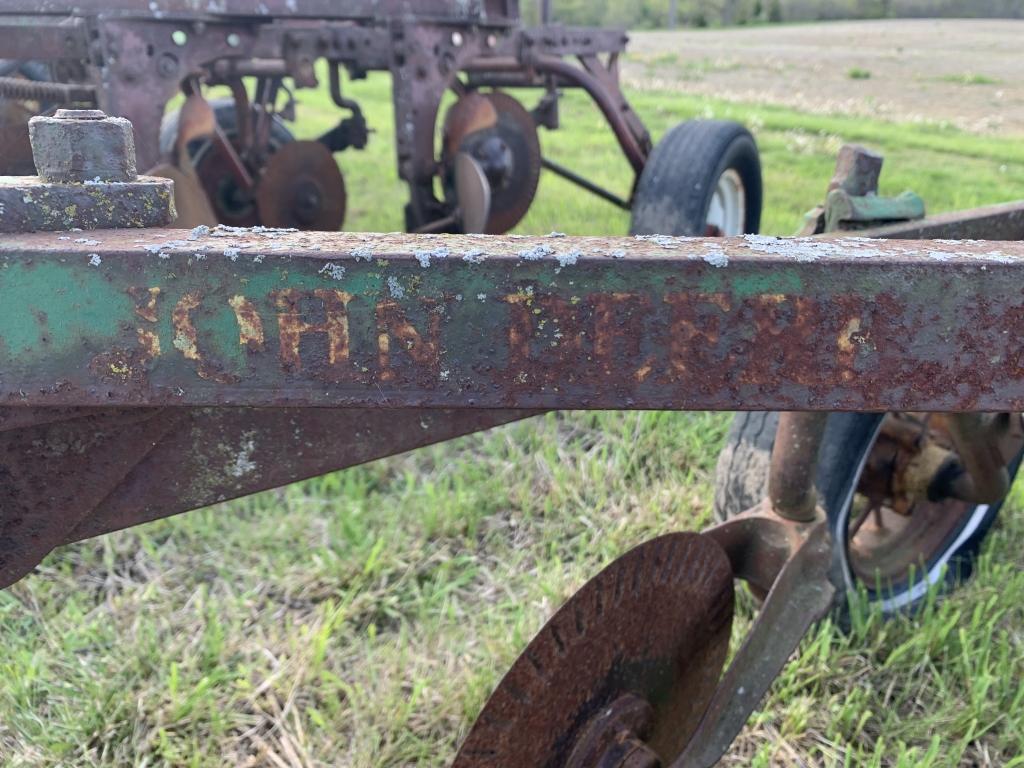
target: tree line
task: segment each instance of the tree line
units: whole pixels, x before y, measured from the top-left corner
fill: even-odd
[[[553,21],[571,25],[610,26],[633,28],[664,28],[678,26],[700,27],[741,25],[745,24],[852,19],[925,17],[1024,18],[1024,0],[551,0]],[[539,3],[535,0],[521,0],[526,23],[537,23],[539,19]]]

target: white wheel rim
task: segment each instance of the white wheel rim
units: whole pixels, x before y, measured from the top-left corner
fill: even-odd
[[[708,233],[723,236],[737,236],[744,234],[745,214],[745,189],[739,173],[733,169],[728,169],[718,179],[710,204],[706,221]]]

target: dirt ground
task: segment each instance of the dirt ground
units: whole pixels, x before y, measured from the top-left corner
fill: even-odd
[[[628,86],[641,89],[670,88],[737,101],[777,104],[813,112],[872,116],[899,121],[944,121],[973,132],[1024,135],[1024,21],[998,20],[886,20],[680,32],[634,32],[623,74]]]

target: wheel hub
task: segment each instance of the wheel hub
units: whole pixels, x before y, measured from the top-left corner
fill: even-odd
[[[617,699],[588,723],[576,745],[565,768],[661,768],[660,756],[644,742],[649,737],[655,720],[654,709],[648,701],[634,694],[628,693]]]
[[[501,234],[515,227],[527,213],[536,193],[542,162],[537,128],[532,116],[516,99],[500,91],[483,94],[475,92],[466,94],[450,109],[445,121],[443,162],[445,176],[450,179],[454,169],[454,159],[458,153],[469,153],[482,168],[491,188],[489,213],[485,230],[487,234]],[[463,206],[466,201],[448,198],[457,207]]]
[[[338,231],[344,220],[347,197],[343,178],[331,153],[323,144],[313,141],[293,141],[283,146],[271,157],[257,187],[256,201],[261,222],[266,226],[329,231]]]
[[[243,189],[232,175],[230,161],[224,154],[209,144],[201,149],[194,160],[195,171],[215,213],[218,222],[233,226],[250,227],[261,223],[255,200],[251,190]]]
[[[492,188],[496,190],[504,188],[508,183],[514,171],[514,158],[511,150],[507,143],[498,135],[487,135],[471,150],[471,154],[480,164]]]
[[[965,497],[959,497],[965,472],[944,418],[941,414],[891,413],[886,416],[859,480],[846,532],[850,566],[853,573],[869,587],[898,585],[908,581],[914,573],[929,568],[936,553],[942,551],[979,505]],[[1019,451],[1024,439],[1019,420],[1008,423],[1001,449],[1006,462]]]

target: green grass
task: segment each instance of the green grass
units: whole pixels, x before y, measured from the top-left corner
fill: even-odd
[[[1024,146],[1016,139],[981,137],[938,124],[898,124],[838,116],[804,114],[783,108],[735,104],[686,95],[644,91],[630,94],[632,104],[657,139],[677,122],[698,117],[737,120],[751,127],[763,156],[766,196],[762,230],[787,235],[800,228],[803,213],[823,199],[839,147],[846,142],[864,143],[885,154],[888,161],[882,175],[882,194],[896,194],[911,188],[925,199],[931,213],[1024,197]],[[339,160],[349,186],[347,229],[395,232],[403,227],[402,209],[407,193],[395,170],[392,117],[387,79],[379,76],[351,84],[346,91],[363,104],[375,132],[366,151],[344,153]],[[563,130],[540,132],[545,154],[626,197],[633,177],[599,111],[581,94],[569,92],[562,105]],[[534,207],[517,231],[527,233],[624,234],[628,229],[628,213],[583,192],[561,178],[545,174]],[[299,91],[299,136],[314,137],[334,126],[338,116],[325,94]],[[537,94],[522,93],[527,106],[532,107]]]
[[[707,523],[715,458],[729,420],[726,414],[558,413],[62,549],[49,557],[37,572],[0,596],[0,766],[445,766],[494,683],[549,614],[591,575],[630,546],[663,531],[700,528]],[[850,635],[824,623],[809,636],[733,749],[726,766],[1015,766],[1024,752],[1024,572],[1022,500],[1018,493],[988,547],[977,578],[949,600],[932,602],[920,617],[882,623],[874,613],[860,613]],[[657,137],[679,120],[700,116],[739,119],[752,127],[763,153],[767,192],[764,229],[778,234],[795,231],[804,211],[822,198],[841,142],[861,141],[887,154],[883,193],[913,188],[937,211],[1013,199],[1024,191],[1024,147],[1017,141],[977,137],[934,125],[897,125],[640,92],[633,102]],[[350,229],[399,230],[404,191],[395,174],[387,82],[374,77],[347,90],[363,102],[376,132],[366,152],[342,155],[349,191]],[[579,96],[569,96],[562,113],[565,130],[541,137],[548,155],[625,194],[631,181],[599,114]],[[548,175],[520,232],[622,234],[628,226],[625,214]],[[301,136],[316,136],[336,119],[324,94],[300,93]],[[738,639],[749,626],[755,608],[744,596],[734,632]]]
[[[870,79],[872,75],[870,71],[859,67],[854,67],[847,71],[848,79],[861,80],[865,80]]]
[[[1000,79],[977,73],[965,73],[942,76],[939,80],[956,84],[969,85],[996,85],[1002,82]]]

